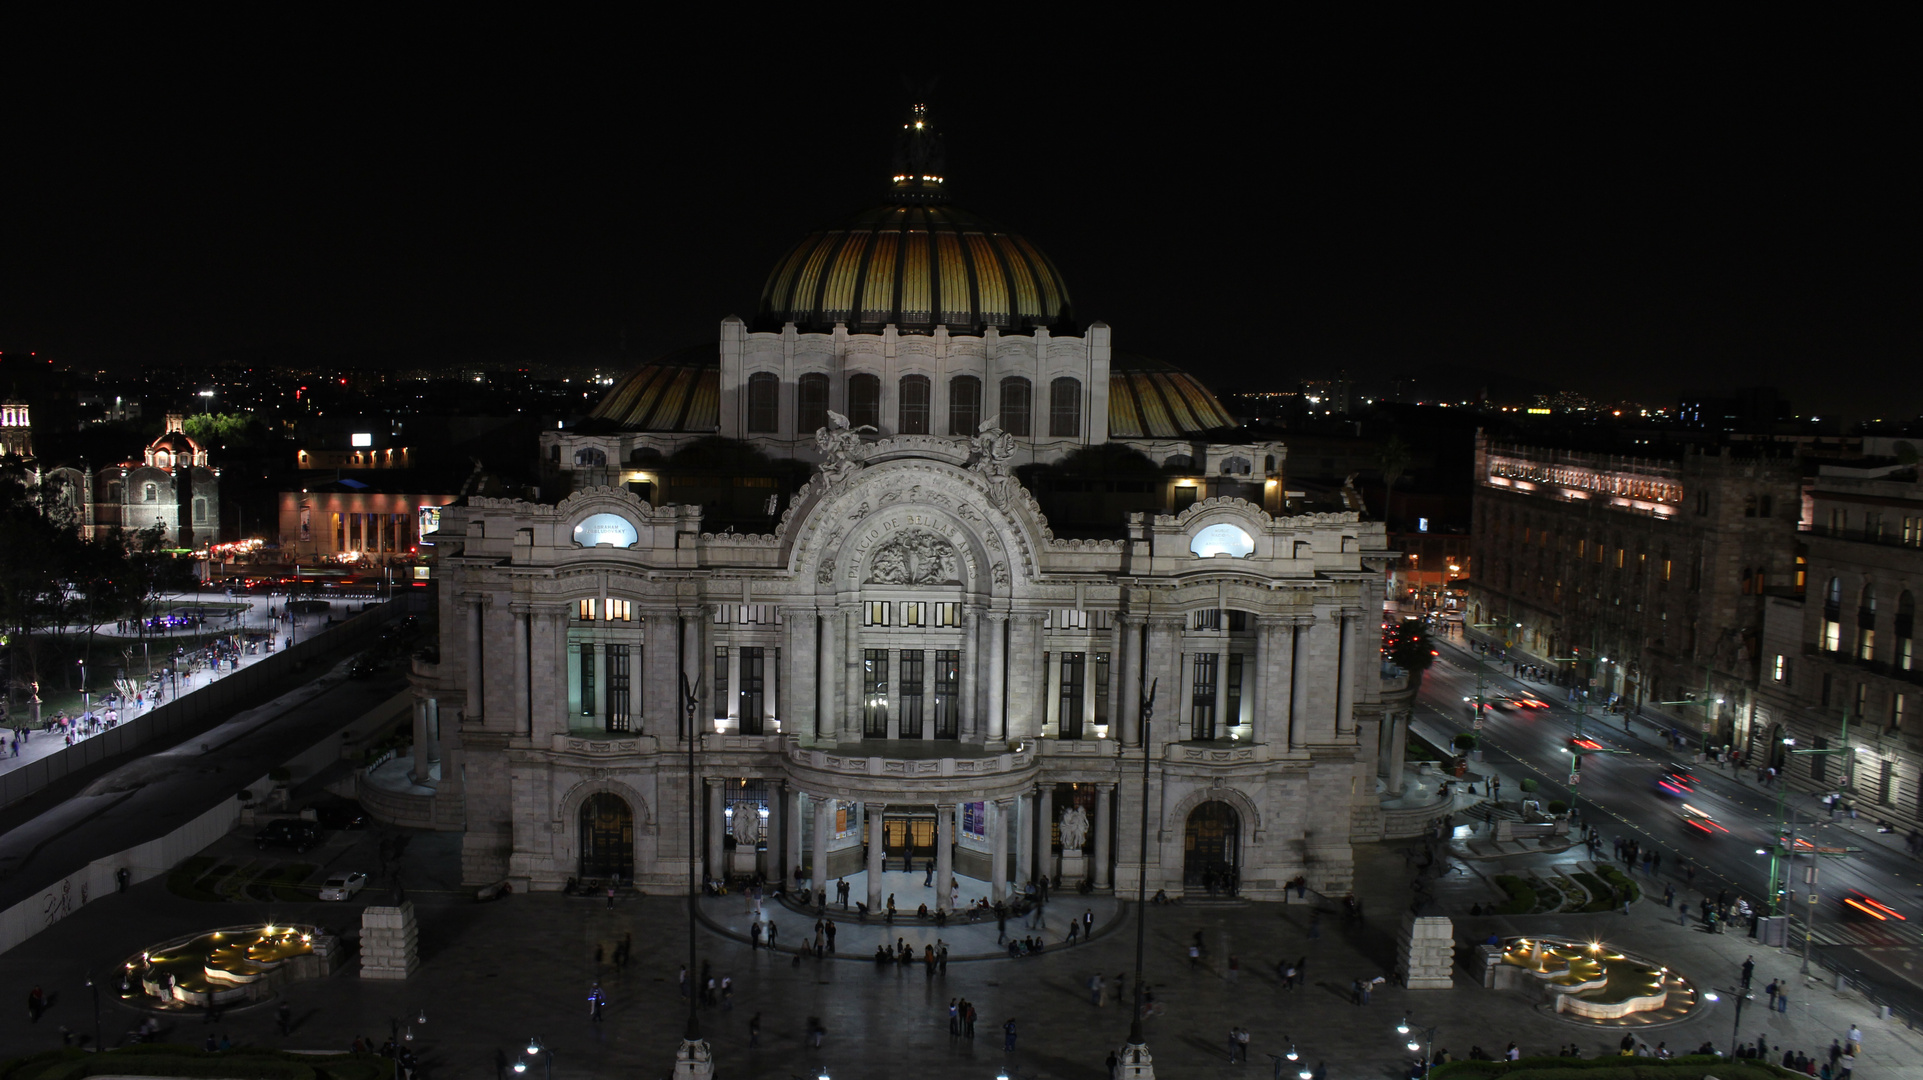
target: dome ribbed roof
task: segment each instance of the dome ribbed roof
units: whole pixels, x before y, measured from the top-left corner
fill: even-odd
[[[637,368],[613,387],[588,414],[591,419],[605,421],[629,430],[672,432],[713,432],[719,427],[719,360],[714,345],[699,345],[673,352]]]
[[[1235,426],[1235,422],[1209,389],[1188,373],[1163,361],[1116,351],[1110,363],[1109,432],[1112,438],[1177,438],[1199,435],[1215,429]]]

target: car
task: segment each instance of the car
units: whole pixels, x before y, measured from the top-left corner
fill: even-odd
[[[367,827],[366,815],[358,803],[344,800],[337,802],[319,803],[308,808],[314,812],[314,819],[324,828],[332,830],[361,830]]]
[[[326,901],[345,901],[351,898],[366,885],[367,875],[360,872],[349,872],[331,875],[322,885],[319,892],[319,899]]]
[[[1681,797],[1693,794],[1697,785],[1697,779],[1686,769],[1677,765],[1668,765],[1658,773],[1656,787],[1661,791],[1670,795]]]
[[[1867,916],[1881,922],[1887,922],[1893,919],[1900,921],[1907,921],[1906,917],[1886,905],[1855,889],[1846,889],[1844,894],[1839,899],[1846,915],[1857,916]]]
[[[1687,803],[1680,805],[1680,816],[1686,824],[1706,834],[1729,833],[1729,829],[1723,826],[1709,813]]]
[[[294,819],[282,819],[271,822],[256,834],[255,841],[258,849],[264,850],[270,847],[291,847],[300,852],[307,851],[319,842],[319,830],[316,823]]]
[[[1527,694],[1516,694],[1513,700],[1518,707],[1535,710],[1549,709],[1549,703]]]

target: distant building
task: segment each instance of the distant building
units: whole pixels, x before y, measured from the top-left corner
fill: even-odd
[[[10,397],[0,404],[0,457],[14,457],[29,459],[34,458],[29,404],[22,400]]]
[[[1508,647],[1515,659],[1549,666],[1601,704],[1618,695],[1718,744],[1747,742],[1758,683],[1765,595],[1801,592],[1804,575],[1796,554],[1801,471],[1797,458],[1743,453],[1732,447],[1690,448],[1674,458],[1632,457],[1492,442],[1478,434],[1469,615],[1470,635]],[[1663,705],[1688,700],[1706,705]]]
[[[363,478],[347,477],[311,483],[299,490],[280,492],[278,514],[279,545],[283,562],[360,562],[372,564],[414,561],[419,555],[421,536],[438,530],[439,509],[455,501],[455,493],[414,490],[434,485],[412,482],[412,474],[383,474]]]
[[[158,527],[165,547],[190,548],[217,540],[220,517],[219,470],[212,465],[208,451],[184,432],[184,414],[168,413],[163,433],[145,448],[141,459],[94,469],[84,459],[77,464],[44,467],[43,481],[59,485],[58,498],[70,509],[83,536],[91,538],[115,529],[137,532]]]
[[[1917,598],[1923,595],[1923,490],[1915,464],[1824,465],[1808,491],[1809,510],[1802,534],[1808,549],[1809,588],[1805,596],[1770,599],[1762,684],[1766,712],[1751,735],[1751,754],[1777,765],[1792,785],[1804,790],[1845,792],[1865,815],[1900,822],[1905,829],[1923,827],[1923,729],[1918,712],[1923,703],[1923,667],[1915,647]],[[1843,754],[1795,754],[1795,750],[1846,750]]]

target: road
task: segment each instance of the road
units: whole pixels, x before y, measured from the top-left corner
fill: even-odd
[[[1671,752],[1666,728],[1635,718],[1626,733],[1622,716],[1593,712],[1583,717],[1565,704],[1563,688],[1509,677],[1507,665],[1491,661],[1482,668],[1486,687],[1502,693],[1526,693],[1550,704],[1547,709],[1488,709],[1481,736],[1485,760],[1508,774],[1535,777],[1545,800],[1566,800],[1581,808],[1584,823],[1600,830],[1606,858],[1617,836],[1637,839],[1646,850],[1653,842],[1663,853],[1664,872],[1680,871],[1685,861],[1696,864],[1695,890],[1745,897],[1754,906],[1767,897],[1770,859],[1757,849],[1767,847],[1776,820],[1778,791],[1739,780],[1723,766],[1693,764],[1688,751]],[[1833,822],[1813,795],[1792,792],[1785,801],[1800,822],[1798,832],[1818,849],[1845,852],[1815,856],[1820,872],[1812,946],[1836,963],[1865,972],[1874,984],[1923,1015],[1923,871],[1896,836],[1876,836],[1873,815]],[[1424,676],[1416,713],[1430,726],[1453,735],[1473,726],[1464,699],[1477,693],[1476,655],[1451,641],[1439,641],[1440,656]],[[1693,792],[1682,798],[1665,793],[1656,785],[1666,766],[1681,763],[1697,778]],[[1902,916],[1879,921],[1842,905],[1848,890],[1858,890]],[[1570,785],[1570,742],[1581,732],[1609,752],[1585,753],[1578,784]],[[1684,803],[1715,819],[1707,830],[1684,820]],[[1798,903],[1791,947],[1800,948],[1806,904]],[[1797,858],[1792,889],[1800,901],[1807,856]]]

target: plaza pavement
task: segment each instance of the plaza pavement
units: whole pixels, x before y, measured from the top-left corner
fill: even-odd
[[[686,1016],[676,979],[688,947],[685,900],[668,897],[624,898],[611,910],[602,899],[539,894],[480,904],[458,885],[458,834],[408,833],[407,895],[420,909],[423,967],[405,984],[362,982],[352,970],[287,989],[297,1025],[289,1038],[276,1034],[272,1004],[230,1012],[217,1028],[239,1042],[307,1049],[345,1049],[356,1035],[385,1039],[390,1018],[429,1016],[413,1044],[435,1079],[493,1076],[497,1050],[512,1056],[532,1036],[552,1049],[555,1076],[651,1079],[668,1074]],[[1548,1053],[1573,1040],[1590,1056],[1611,1051],[1621,1031],[1561,1020],[1516,995],[1481,989],[1460,975],[1450,991],[1407,991],[1384,985],[1367,1007],[1351,1004],[1348,984],[1392,969],[1399,913],[1412,895],[1401,843],[1358,847],[1358,893],[1369,916],[1362,926],[1343,925],[1335,902],[1151,906],[1147,934],[1147,979],[1167,1011],[1147,1023],[1149,1045],[1162,1077],[1265,1076],[1292,1036],[1308,1063],[1326,1062],[1331,1077],[1399,1077],[1407,1057],[1393,1028],[1407,1014],[1459,1057],[1475,1043],[1494,1054],[1515,1039],[1526,1053]],[[1090,1005],[1084,983],[1092,972],[1112,977],[1133,968],[1135,924],[1129,919],[1089,943],[1028,958],[953,961],[945,975],[875,964],[859,957],[819,960],[760,950],[704,927],[694,934],[701,958],[735,981],[735,1008],[700,1013],[723,1077],[947,1078],[1101,1078],[1106,1053],[1128,1032],[1126,1009]],[[1453,862],[1434,886],[1439,911],[1457,916],[1457,939],[1549,932],[1601,940],[1665,962],[1703,986],[1730,985],[1745,954],[1757,956],[1756,987],[1786,977],[1794,989],[1787,1014],[1746,1011],[1740,1037],[1816,1053],[1855,1022],[1866,1032],[1858,1077],[1923,1076],[1923,1036],[1882,1019],[1859,996],[1799,977],[1795,962],[1740,938],[1680,927],[1659,901],[1632,904],[1631,914],[1467,918],[1461,912],[1499,897],[1488,879],[1503,862]],[[36,1028],[19,1008],[0,1010],[0,1047],[12,1055],[58,1045],[60,1025],[85,1033],[93,1026],[84,977],[164,937],[251,920],[310,921],[352,927],[359,904],[207,904],[173,897],[158,880],[97,901],[0,958],[0,985],[17,996],[40,984],[56,1001]],[[1727,1001],[1639,1037],[1681,1051],[1710,1040],[1727,1047],[1732,1016]],[[376,833],[335,837],[322,855],[322,869],[373,869]],[[946,1003],[956,995],[976,1002],[980,1017],[974,1041],[947,1034]],[[1277,959],[1307,956],[1307,986],[1285,994],[1272,968]],[[1251,1065],[1228,1065],[1225,1034],[1237,1023],[1253,1032]],[[192,1014],[166,1020],[170,1040],[198,1044],[210,1029]],[[139,1015],[111,1000],[102,1007],[108,1042],[138,1022]],[[624,975],[595,958],[631,932],[635,958]],[[613,999],[602,1024],[588,1020],[586,990],[598,978]],[[828,1034],[819,1052],[803,1046],[804,1023],[820,1016]],[[1190,967],[1185,948],[1198,930],[1210,949],[1204,965]],[[1001,1051],[1001,1024],[1013,1016],[1019,1025],[1017,1050]],[[762,1014],[761,1047],[746,1046],[748,1017]],[[1306,935],[1312,910],[1321,911],[1319,938]],[[1229,955],[1241,958],[1239,980],[1227,977]],[[245,837],[231,836],[222,844],[246,851]],[[363,899],[387,899],[379,884]]]

